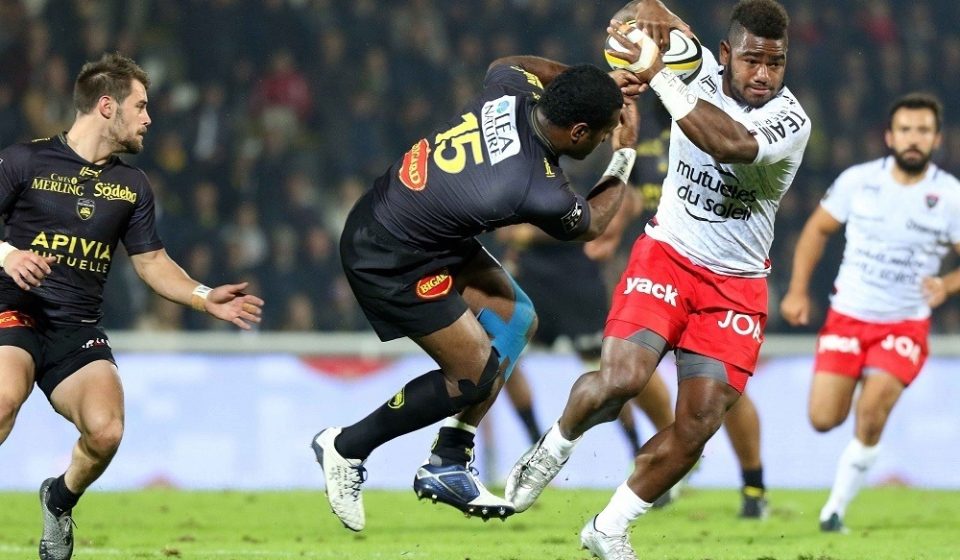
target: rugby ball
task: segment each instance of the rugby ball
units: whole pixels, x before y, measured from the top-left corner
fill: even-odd
[[[696,37],[690,38],[678,29],[672,29],[670,33],[670,43],[667,51],[662,54],[663,61],[666,67],[678,75],[683,80],[687,80],[696,75],[702,63],[703,54],[702,46]],[[627,52],[625,48],[612,36],[608,36],[605,45],[604,56],[609,66],[614,69],[625,68],[631,63],[616,56],[607,51]],[[630,20],[627,24],[632,27],[626,36],[629,40],[643,45],[642,41],[646,38],[646,34],[633,26],[634,22]]]

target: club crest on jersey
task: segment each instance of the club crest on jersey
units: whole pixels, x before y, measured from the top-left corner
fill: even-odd
[[[415,289],[417,296],[422,299],[432,299],[444,296],[450,291],[453,285],[453,279],[446,269],[424,277],[417,282]]]
[[[413,145],[409,151],[405,153],[398,173],[398,177],[402,184],[412,191],[421,191],[426,187],[428,171],[427,163],[427,158],[430,152],[430,148],[426,139],[422,139]]]
[[[95,202],[91,199],[81,198],[77,200],[76,209],[77,215],[83,220],[88,220],[94,215],[95,209]]]
[[[933,209],[939,201],[939,196],[935,194],[928,194],[925,199],[928,209]]]

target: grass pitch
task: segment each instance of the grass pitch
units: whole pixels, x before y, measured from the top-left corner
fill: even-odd
[[[206,560],[244,559],[559,560],[584,560],[590,557],[579,548],[578,533],[586,519],[605,505],[612,491],[562,490],[550,488],[533,509],[503,522],[468,519],[449,507],[417,501],[412,492],[366,491],[367,527],[361,534],[345,530],[329,511],[322,492],[193,492],[158,490],[116,493],[88,492],[76,510],[76,560],[163,559]],[[635,524],[631,539],[641,559],[741,560],[850,560],[960,559],[960,492],[927,491],[899,488],[865,489],[848,512],[849,535],[824,535],[818,531],[817,514],[827,492],[771,490],[771,518],[761,522],[736,519],[740,499],[736,490],[688,490],[678,502],[662,511],[653,511]],[[35,493],[0,493],[0,560],[35,559],[40,528],[39,504]]]

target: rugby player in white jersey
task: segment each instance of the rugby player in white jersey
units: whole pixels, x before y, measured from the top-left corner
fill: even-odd
[[[809,282],[829,237],[846,224],[844,252],[826,320],[819,333],[808,414],[814,428],[824,433],[844,422],[851,409],[855,389],[862,384],[856,407],[854,437],[841,455],[830,497],[820,513],[820,529],[829,532],[846,532],[843,521],[846,509],[866,480],[867,472],[878,457],[880,438],[890,413],[905,388],[917,377],[927,356],[931,309],[941,305],[948,296],[960,291],[960,270],[938,276],[944,257],[952,247],[960,253],[960,182],[931,162],[931,155],[941,142],[941,106],[937,99],[927,94],[909,94],[896,101],[890,110],[885,140],[892,155],[851,167],[839,175],[803,229],[795,251],[791,284],[780,306],[784,318],[793,325],[807,325],[810,313]]]
[[[518,511],[527,510],[568,459],[581,436],[593,425],[613,420],[624,403],[642,390],[665,352],[675,350],[678,364],[678,393],[675,422],[649,439],[637,456],[633,473],[617,490],[605,509],[585,523],[580,543],[602,559],[636,559],[627,535],[628,524],[648,511],[654,500],[679,481],[699,459],[705,444],[719,428],[728,409],[736,403],[756,365],[767,313],[768,252],[773,238],[774,215],[799,166],[810,132],[810,120],[783,81],[788,47],[786,10],[774,0],[741,0],[732,11],[729,29],[719,46],[719,61],[707,50],[699,73],[685,84],[659,61],[636,75],[652,88],[672,117],[668,170],[656,216],[637,240],[615,294],[605,330],[600,369],[583,375],[574,385],[562,416],[537,445],[524,454],[508,476],[506,494]],[[689,28],[657,0],[635,2],[637,25],[662,44],[670,27]],[[639,59],[640,49],[624,40],[633,60]],[[607,31],[623,37],[617,21]]]

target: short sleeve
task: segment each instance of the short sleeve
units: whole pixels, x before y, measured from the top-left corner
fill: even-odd
[[[563,241],[575,239],[586,232],[590,224],[590,209],[589,205],[583,196],[573,191],[568,182],[557,185],[540,184],[531,188],[519,212],[524,221],[535,225],[552,237]]]
[[[538,96],[542,93],[544,88],[538,77],[522,69],[521,67],[502,64],[491,67],[484,80],[484,89],[495,87],[500,87],[503,91],[514,94],[524,94],[528,95],[533,94]]]
[[[758,153],[753,163],[759,165],[770,165],[784,160],[797,158],[798,153],[801,158],[810,137],[811,129],[810,120],[797,102],[791,97],[781,97],[770,102],[769,110],[755,113],[747,113],[739,120],[756,139],[758,143]]]
[[[141,174],[143,185],[126,229],[122,237],[123,244],[129,255],[140,254],[164,248],[156,228],[155,206],[154,197],[146,176]]]
[[[820,205],[827,212],[840,223],[846,223],[850,214],[853,195],[859,184],[859,175],[855,167],[845,171],[839,175],[828,189],[821,200]]]

